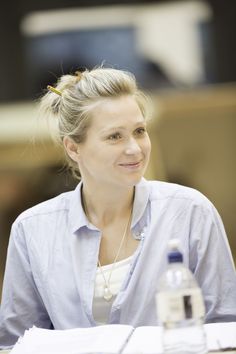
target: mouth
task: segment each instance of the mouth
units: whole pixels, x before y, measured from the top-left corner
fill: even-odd
[[[129,169],[135,169],[141,166],[141,162],[142,162],[141,160],[139,161],[124,163],[119,164],[119,166]]]

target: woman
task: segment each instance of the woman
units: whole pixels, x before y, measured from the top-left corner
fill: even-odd
[[[121,323],[136,326],[157,324],[155,305],[155,294],[158,279],[165,269],[166,245],[170,238],[179,238],[184,255],[185,262],[193,272],[202,289],[206,307],[206,322],[236,321],[236,280],[232,258],[222,222],[213,205],[200,193],[190,188],[168,183],[144,180],[143,175],[148,163],[151,147],[146,127],[147,109],[144,95],[138,90],[134,77],[129,73],[112,69],[98,68],[91,71],[62,76],[55,88],[50,86],[48,93],[42,98],[42,107],[45,113],[53,114],[58,121],[58,136],[64,147],[70,168],[75,175],[81,174],[81,181],[74,191],[62,194],[22,213],[13,224],[9,245],[1,309],[0,338],[1,347],[13,345],[24,330],[34,325],[46,328],[63,329],[77,327],[88,327],[103,323]]]

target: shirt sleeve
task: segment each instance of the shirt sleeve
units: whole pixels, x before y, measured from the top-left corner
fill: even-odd
[[[15,222],[13,225],[10,237],[8,249],[6,266],[4,279],[1,305],[0,312],[0,347],[2,349],[13,346],[18,339],[18,337],[23,335],[25,330],[33,326],[33,325],[44,328],[52,328],[51,322],[43,303],[34,281],[27,251],[27,244],[25,240],[24,231],[20,223]]]
[[[206,208],[202,207],[195,215],[194,220],[194,224],[190,239],[190,267],[194,274],[202,290],[205,302],[206,312],[205,322],[225,322],[236,321],[236,276],[234,264],[228,241],[222,221],[217,211],[213,205],[209,203]]]

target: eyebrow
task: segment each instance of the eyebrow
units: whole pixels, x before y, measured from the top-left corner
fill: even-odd
[[[103,129],[103,130],[99,133],[104,134],[115,131],[116,130],[123,130],[127,129],[123,126],[116,126],[112,127]],[[146,126],[146,121],[139,121],[141,122],[137,122],[134,126],[135,127],[142,126]]]

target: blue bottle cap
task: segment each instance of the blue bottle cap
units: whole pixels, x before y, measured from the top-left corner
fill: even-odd
[[[182,263],[183,261],[183,256],[181,252],[177,250],[173,251],[172,251],[168,253],[168,262],[171,263]]]

